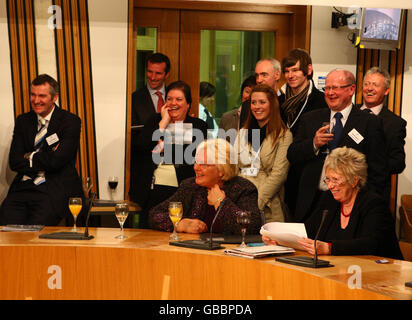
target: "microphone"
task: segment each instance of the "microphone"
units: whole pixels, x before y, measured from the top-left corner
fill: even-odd
[[[318,263],[317,244],[317,240],[321,229],[323,225],[325,219],[328,214],[329,211],[326,209],[322,211],[322,215],[320,224],[315,237],[314,242],[314,249],[315,251],[313,263],[314,263],[315,267],[315,269]]]
[[[85,230],[84,234],[80,233],[72,232],[56,232],[47,234],[43,234],[39,235],[39,238],[46,239],[52,239],[73,240],[89,240],[94,238],[94,236],[88,234],[88,225],[90,213],[94,201],[96,196],[96,193],[92,193],[92,197],[89,201],[89,205],[86,220],[85,226]]]
[[[210,241],[209,239],[210,248],[212,251],[213,243],[213,236],[212,238],[213,232],[213,227],[216,220],[221,210],[224,199],[220,202],[220,203],[217,211],[211,224],[210,229]]]
[[[89,236],[88,231],[88,226],[90,214],[91,209],[96,196],[96,192],[95,194],[93,191],[91,199],[89,199],[89,206],[87,214],[85,226],[85,230],[84,237],[88,239],[90,238],[91,240],[93,237],[94,236]]]
[[[325,219],[328,214],[328,210],[326,208],[322,213],[321,221],[314,240],[314,245],[315,251],[314,258],[306,256],[279,257],[274,260],[286,263],[306,267],[315,268],[334,267],[328,261],[324,260],[318,260],[317,254],[317,250],[316,245],[319,234],[322,227]]]

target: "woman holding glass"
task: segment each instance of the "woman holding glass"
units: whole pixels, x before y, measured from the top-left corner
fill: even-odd
[[[325,177],[324,181],[328,187],[329,191],[325,192],[321,199],[317,209],[305,223],[308,238],[299,241],[300,245],[310,254],[314,254],[314,238],[320,225],[322,213],[326,208],[328,212],[319,234],[317,244],[317,253],[331,255],[373,255],[399,259],[403,259],[395,232],[395,226],[390,211],[382,197],[365,187],[367,180],[367,167],[365,155],[351,148],[344,147],[334,149],[325,161]],[[264,242],[273,244],[274,242],[263,236]]]
[[[284,183],[286,179],[289,167],[289,163],[287,159],[287,150],[293,139],[292,135],[283,122],[280,115],[279,106],[276,92],[270,87],[264,84],[260,84],[255,86],[252,90],[251,95],[251,105],[250,112],[244,126],[240,131],[235,143],[238,152],[240,175],[254,183],[258,191],[258,206],[260,211],[264,212],[265,222],[281,222],[285,220],[285,212],[283,203],[284,191]]]
[[[140,219],[140,227],[147,228],[147,214],[151,208],[171,196],[177,189],[181,181],[195,175],[193,168],[194,153],[186,153],[187,147],[194,142],[199,142],[207,137],[207,124],[202,120],[189,116],[188,112],[192,102],[191,89],[184,81],[177,81],[170,84],[166,89],[166,102],[160,113],[156,114],[145,123],[143,131],[138,135],[136,147],[140,153],[142,166],[137,187],[140,199],[138,204],[144,209]]]
[[[197,148],[194,169],[197,177],[188,179],[182,182],[174,195],[151,210],[149,216],[150,226],[154,229],[171,232],[173,228],[168,209],[170,202],[183,202],[183,216],[177,227],[177,232],[196,233],[203,233],[209,231],[212,221],[216,218],[213,228],[213,232],[228,234],[240,234],[240,228],[236,220],[238,211],[249,211],[251,215],[250,223],[247,229],[247,234],[256,234],[260,231],[261,221],[257,203],[257,191],[254,185],[245,179],[237,176],[236,155],[230,143],[223,139],[210,139],[201,143]]]

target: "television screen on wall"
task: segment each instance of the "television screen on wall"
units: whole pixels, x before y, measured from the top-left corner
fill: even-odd
[[[394,50],[399,47],[400,42],[402,25],[404,17],[404,10],[400,9],[374,8],[364,8],[362,11],[362,16],[360,32],[360,47],[366,48],[390,50]]]

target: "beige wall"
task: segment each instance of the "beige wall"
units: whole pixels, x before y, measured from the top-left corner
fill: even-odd
[[[1,110],[0,123],[0,202],[5,197],[9,186],[15,174],[10,171],[8,167],[8,155],[14,123],[13,100],[13,94],[12,90],[10,58],[7,21],[6,0],[0,0],[0,82],[0,106]]]

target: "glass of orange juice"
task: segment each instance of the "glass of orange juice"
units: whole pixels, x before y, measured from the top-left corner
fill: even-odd
[[[73,216],[74,220],[74,227],[72,230],[72,231],[77,232],[78,230],[76,226],[76,221],[77,217],[80,212],[82,208],[82,198],[78,197],[72,197],[70,198],[69,199],[69,209]]]
[[[183,209],[182,204],[181,202],[170,202],[169,205],[169,216],[173,224],[173,232],[170,236],[170,240],[178,241],[180,239],[176,231],[177,227],[177,225],[180,221],[182,217],[183,213]]]

